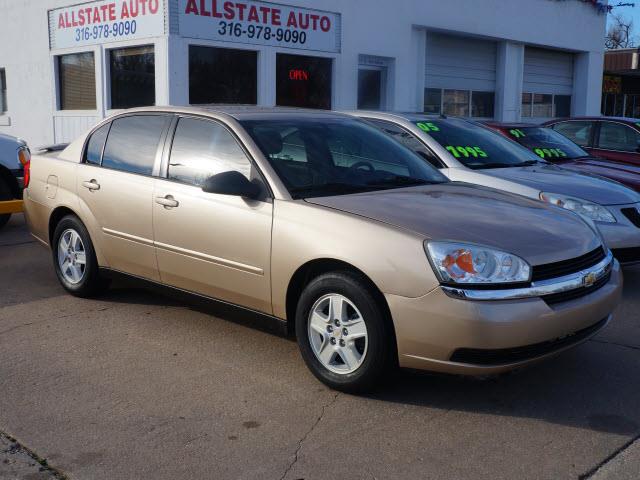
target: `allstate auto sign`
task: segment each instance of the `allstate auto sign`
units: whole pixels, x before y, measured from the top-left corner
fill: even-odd
[[[48,12],[49,18],[50,49],[56,49],[157,36],[165,34],[165,9],[164,0],[100,0],[88,3],[55,9]]]
[[[253,0],[235,1],[211,0],[178,0],[179,22],[180,36],[187,37],[223,41],[331,52],[341,52],[341,15],[336,13]]]

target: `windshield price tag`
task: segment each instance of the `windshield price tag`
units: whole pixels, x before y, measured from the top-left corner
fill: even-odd
[[[534,148],[533,151],[539,156],[544,159],[545,158],[555,157],[556,158],[567,157],[567,155],[562,149],[556,148]]]
[[[514,137],[517,138],[521,138],[526,137],[526,134],[520,129],[512,129],[508,132]]]
[[[438,126],[431,122],[419,122],[415,124],[422,130],[426,132],[437,132],[441,130]]]
[[[468,158],[472,157],[477,158],[487,158],[488,154],[481,149],[480,147],[476,146],[446,146],[445,148],[456,158],[462,158],[460,157]]]

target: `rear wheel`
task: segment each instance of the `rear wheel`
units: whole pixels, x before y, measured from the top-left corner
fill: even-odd
[[[393,362],[393,332],[384,307],[373,289],[362,276],[349,272],[335,272],[322,275],[311,281],[304,290],[299,300],[296,315],[296,334],[301,353],[307,365],[317,378],[330,387],[339,390],[351,392],[360,392],[372,389],[383,377]]]
[[[106,284],[101,278],[94,248],[88,232],[82,222],[75,215],[67,215],[57,225],[54,232],[52,244],[52,251],[54,267],[59,280],[63,287],[71,294],[81,297],[90,297],[95,295],[106,288]]]
[[[13,196],[10,187],[4,179],[0,178],[0,202],[4,201],[13,200]],[[0,229],[2,229],[8,222],[11,217],[11,214],[2,214],[0,217]]]

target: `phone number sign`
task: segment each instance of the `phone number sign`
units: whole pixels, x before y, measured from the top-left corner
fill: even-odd
[[[67,48],[86,45],[159,36],[165,34],[165,13],[164,0],[100,0],[93,2],[55,9],[48,12],[50,45],[51,49]]]
[[[331,52],[341,52],[341,15],[336,13],[252,0],[246,0],[241,2],[217,0],[179,0],[179,28],[181,36],[186,37],[229,42],[234,42]]]

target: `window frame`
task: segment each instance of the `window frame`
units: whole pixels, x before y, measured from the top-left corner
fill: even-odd
[[[147,178],[160,178],[161,164],[166,143],[167,136],[175,120],[176,115],[172,112],[162,111],[144,111],[142,112],[131,112],[120,114],[100,123],[93,128],[85,138],[82,150],[82,155],[80,164],[97,168],[103,168],[103,169],[124,174],[141,176]],[[114,121],[124,118],[134,116],[163,116],[168,120],[160,136],[155,156],[151,174],[146,174],[107,167],[103,165],[104,152],[109,138]],[[86,158],[89,141],[96,131],[106,124],[110,124],[106,139],[102,148],[99,165],[86,162]]]
[[[570,97],[569,110],[569,115],[571,115],[571,109],[573,106],[574,97],[573,93],[569,94],[550,93],[546,93],[527,91],[522,91],[521,94],[520,113],[520,117],[529,119],[544,118],[557,118],[556,103],[556,96],[565,97]],[[551,95],[551,111],[552,115],[549,117],[541,117],[533,115],[534,99],[535,95]],[[525,104],[522,97],[524,95],[530,95],[529,103]],[[527,105],[527,109],[530,115],[524,115],[524,105]]]
[[[227,124],[223,120],[203,115],[187,113],[175,113],[167,131],[163,144],[163,148],[159,166],[158,178],[164,181],[175,183],[202,191],[202,187],[168,177],[168,171],[172,148],[179,121],[184,118],[188,118],[207,121],[217,124],[226,130],[231,135],[242,150],[264,186],[266,197],[260,200],[271,203],[275,197],[273,190],[262,170],[251,153],[237,133]]]
[[[484,90],[463,89],[455,88],[448,88],[430,87],[424,86],[424,98],[426,98],[427,90],[440,91],[440,104],[438,112],[427,112],[424,108],[424,99],[423,102],[423,113],[427,115],[444,115],[444,105],[445,91],[462,91],[468,93],[468,101],[467,103],[468,115],[464,116],[454,115],[450,115],[461,118],[479,120],[491,120],[495,118],[496,110],[496,91]],[[473,110],[473,99],[474,93],[493,94],[493,116],[489,117],[476,117],[472,116]]]
[[[605,151],[622,153],[631,154],[636,154],[640,153],[638,150],[619,150],[600,147],[600,141],[601,129],[603,125],[607,123],[621,125],[631,130],[640,137],[640,132],[629,125],[623,122],[616,121],[612,120],[600,120],[593,123],[597,124],[597,132],[593,131],[592,143],[593,147],[592,148]]]
[[[101,94],[98,90],[101,80],[99,74],[102,67],[102,56],[94,49],[89,48],[75,51],[56,53],[51,55],[53,66],[53,78],[55,109],[54,113],[57,115],[72,115],[77,112],[98,112],[101,104]],[[63,109],[62,104],[61,85],[62,87],[61,77],[60,62],[62,57],[73,56],[83,54],[91,54],[93,58],[94,92],[95,106],[90,109]]]
[[[117,111],[124,110],[128,108],[135,108],[156,106],[158,102],[157,76],[158,70],[156,48],[156,43],[152,43],[111,46],[105,48],[103,57],[104,79],[106,84],[104,101],[107,111]],[[131,49],[150,47],[153,52],[154,74],[153,73],[154,83],[154,102],[150,105],[139,105],[135,107],[113,107],[113,93],[112,70],[111,65],[113,52]]]

